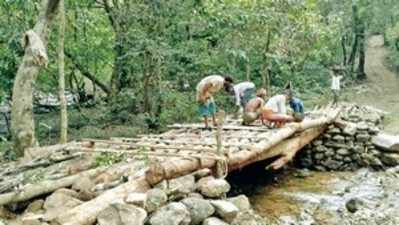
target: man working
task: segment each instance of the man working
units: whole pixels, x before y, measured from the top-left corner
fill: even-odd
[[[240,112],[242,112],[249,101],[250,100],[253,98],[253,95],[255,91],[255,84],[251,82],[247,81],[239,83],[235,85],[234,86],[234,90],[236,105],[240,108]]]
[[[293,116],[296,122],[301,122],[304,118],[304,106],[302,100],[299,100],[301,99],[295,97],[291,97],[291,101],[290,99],[289,104],[290,106],[293,111]]]
[[[262,88],[257,91],[256,97],[252,99],[246,104],[244,113],[242,117],[243,119],[243,125],[249,125],[255,121],[259,118],[260,118],[261,113],[261,109],[264,107],[265,101],[264,99],[266,98],[267,94],[266,90]]]
[[[292,92],[290,89],[286,89],[284,94],[276,95],[270,98],[263,109],[262,108],[262,113],[261,118],[263,121],[266,120],[273,123],[278,127],[281,127],[285,125],[285,123],[294,121],[294,117],[287,115],[287,110],[286,105],[287,101],[289,102],[292,98]]]
[[[206,77],[199,82],[196,88],[197,92],[196,99],[199,104],[199,113],[204,119],[205,128],[209,128],[208,123],[208,117],[212,115],[213,126],[217,126],[215,115],[216,111],[216,105],[214,101],[213,96],[215,94],[223,88],[226,92],[231,93],[232,89],[233,79],[228,76],[211,75]]]

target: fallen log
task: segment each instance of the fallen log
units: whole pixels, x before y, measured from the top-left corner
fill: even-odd
[[[267,167],[276,170],[281,168],[289,162],[292,161],[296,154],[306,145],[323,133],[326,127],[322,127],[318,128],[312,128],[303,132],[298,136],[284,141],[276,146],[269,152],[258,157],[260,160],[270,158],[280,155],[282,156],[272,163]]]
[[[104,168],[98,168],[86,171],[70,176],[61,179],[55,180],[47,180],[40,182],[36,184],[31,184],[24,186],[21,190],[17,190],[9,193],[1,194],[0,197],[0,206],[12,203],[28,200],[35,197],[45,194],[50,193],[60,188],[71,186],[74,182],[82,176],[87,176],[91,177],[95,176],[104,170]]]
[[[381,133],[374,137],[373,136],[372,142],[374,145],[386,151],[391,152],[399,152],[399,136],[395,136],[387,134]]]
[[[130,193],[137,192],[144,192],[151,188],[146,181],[144,175],[134,180],[130,181],[115,188],[107,191],[90,201],[84,203],[58,216],[55,220],[59,223],[63,225],[88,225],[94,223],[99,212],[100,212],[113,203],[122,202],[125,197]]]

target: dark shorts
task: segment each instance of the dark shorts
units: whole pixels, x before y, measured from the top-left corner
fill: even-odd
[[[214,115],[216,113],[216,109],[217,109],[216,105],[214,101],[208,101],[207,103],[203,104],[200,103],[198,108],[198,112],[201,116],[206,117],[211,116],[209,115]]]

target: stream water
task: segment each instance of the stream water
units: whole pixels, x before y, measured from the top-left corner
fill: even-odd
[[[271,225],[369,225],[399,225],[399,168],[393,168],[383,172],[375,172],[365,169],[354,172],[317,172],[293,169],[275,174],[259,170],[259,165],[246,171],[242,171],[231,177],[233,188],[236,192],[248,195],[256,212],[269,221]],[[244,179],[237,183],[239,174],[244,175]]]

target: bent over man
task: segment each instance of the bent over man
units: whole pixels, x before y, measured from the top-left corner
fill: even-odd
[[[247,81],[243,82],[242,82],[235,85],[234,86],[235,101],[237,106],[240,107],[240,112],[242,112],[247,104],[254,96],[253,96],[255,92],[255,84],[251,82]]]
[[[268,95],[267,94],[266,90],[262,88],[257,91],[256,97],[252,99],[246,104],[245,109],[243,116],[243,125],[249,125],[255,121],[259,118],[260,118],[262,108],[264,107],[265,102],[264,98]]]
[[[223,89],[228,93],[232,93],[232,89],[233,79],[229,76],[211,75],[202,79],[198,84],[196,88],[197,92],[196,99],[199,105],[199,110],[200,115],[205,118],[204,119],[205,128],[209,128],[208,121],[208,116],[212,116],[213,125],[217,127],[216,117],[215,119],[215,114],[217,110],[216,105],[212,96]]]

